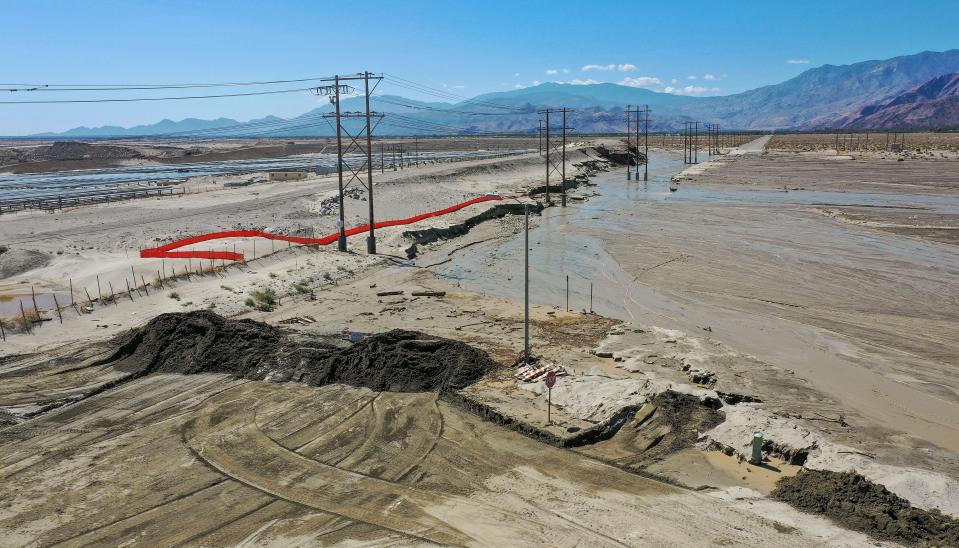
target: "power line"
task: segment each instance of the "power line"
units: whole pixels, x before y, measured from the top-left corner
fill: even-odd
[[[439,108],[426,105],[419,105],[378,97],[371,98],[376,101],[394,105],[401,106],[416,110],[424,110],[467,115],[492,116],[517,115],[513,112],[481,112],[467,111],[450,108]]]
[[[389,83],[426,94],[450,100],[455,100],[460,102],[493,108],[526,112],[529,109],[485,101],[481,101],[474,98],[469,98],[450,92],[435,88],[393,75],[386,74],[386,78]]]
[[[270,80],[243,82],[204,83],[160,84],[26,84],[22,83],[12,84],[0,84],[0,86],[11,86],[16,88],[0,89],[0,90],[13,92],[22,91],[109,91],[132,90],[176,89],[224,87],[235,87],[316,81],[321,80],[326,77],[303,78],[282,80]]]
[[[297,88],[293,89],[240,93],[208,95],[186,96],[162,97],[136,98],[110,98],[88,99],[60,100],[40,100],[18,101],[0,101],[0,104],[56,104],[79,103],[100,103],[133,102],[165,101],[180,100],[208,99],[217,98],[251,96],[292,93],[308,91],[312,88]]]

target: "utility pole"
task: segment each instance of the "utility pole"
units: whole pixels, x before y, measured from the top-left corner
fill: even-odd
[[[527,366],[530,362],[529,329],[529,231],[529,219],[528,204],[524,204],[525,233],[524,242],[524,361]]]
[[[539,155],[542,156],[543,152],[543,134],[544,128],[542,119],[540,119],[539,132]]]
[[[383,77],[366,72],[349,76],[336,75],[321,81],[331,81],[335,84],[313,88],[312,92],[316,95],[329,96],[331,102],[335,104],[335,113],[322,115],[329,122],[331,118],[335,118],[335,128],[337,141],[338,191],[339,216],[338,223],[339,232],[338,247],[340,251],[347,251],[344,203],[344,192],[354,180],[366,187],[369,204],[369,235],[367,239],[367,252],[375,255],[375,248],[373,188],[372,133],[375,127],[370,119],[378,118],[377,125],[384,115],[370,111],[370,96]],[[365,112],[341,112],[341,95],[356,92],[353,88],[342,81],[364,81]],[[364,119],[363,128],[354,135],[344,125],[344,119]],[[354,150],[361,152],[364,158],[363,165],[355,167],[343,158]],[[344,182],[344,168],[349,169],[350,179]],[[343,144],[343,134],[350,140],[345,149]],[[378,80],[371,89],[370,79]],[[366,170],[366,179],[365,184],[361,173]]]
[[[644,164],[644,181],[648,181],[649,148],[649,116],[651,111],[647,103],[644,109],[645,116],[644,117],[644,153],[645,157]]]
[[[546,117],[545,122],[546,156],[546,199],[545,201],[548,206],[551,203],[550,198],[550,114],[551,112],[549,108],[544,111]]]
[[[562,199],[561,201],[562,207],[566,207],[567,203],[567,188],[565,172],[566,156],[567,118],[567,112],[572,112],[564,107],[561,109],[563,121],[562,134],[562,168],[561,172],[562,184]]]
[[[372,134],[370,104],[370,90],[369,81],[370,73],[364,70],[365,104],[366,115],[365,120],[366,124],[367,160],[366,166],[367,170],[367,184],[369,207],[369,235],[367,238],[367,250],[368,254],[376,254],[376,245],[374,229],[374,209],[373,186],[372,139]]]
[[[345,231],[344,200],[343,173],[343,157],[341,127],[341,109],[339,75],[334,76],[336,129],[338,162],[338,204],[339,214],[338,227],[339,231],[338,242],[338,247],[339,251],[343,252],[347,251],[347,245]]]
[[[631,105],[627,105],[626,110],[627,132],[626,138],[627,150],[627,179],[628,181],[632,179],[631,168],[631,163],[629,160],[631,153],[630,149],[631,145],[631,116],[632,110]]]

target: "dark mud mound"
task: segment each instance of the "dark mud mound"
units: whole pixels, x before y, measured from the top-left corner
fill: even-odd
[[[693,446],[701,433],[711,429],[724,420],[724,413],[690,395],[668,391],[659,394],[641,408],[632,410],[615,433],[608,439],[583,448],[582,451],[631,470],[641,470],[683,449]]]
[[[593,150],[601,157],[616,165],[640,165],[644,164],[646,160],[645,155],[634,147],[630,147],[629,152],[624,148],[615,150],[602,146],[598,146]]]
[[[132,332],[109,360],[119,369],[142,374],[159,373],[195,374],[200,373],[225,373],[252,379],[264,379],[279,375],[283,381],[294,370],[302,366],[310,353],[292,342],[286,334],[276,327],[250,320],[228,320],[208,310],[185,313],[170,313],[157,316],[145,326]]]
[[[943,515],[937,511],[927,511],[911,507],[910,503],[858,474],[813,470],[803,470],[799,475],[780,479],[772,496],[803,510],[824,515],[847,528],[865,533],[877,539],[924,546],[959,546],[959,521]]]
[[[115,354],[103,361],[132,374],[126,380],[153,373],[224,373],[243,378],[277,382],[294,381],[316,386],[339,383],[368,387],[373,390],[409,392],[454,390],[464,388],[498,366],[487,353],[461,342],[431,336],[415,331],[396,330],[371,336],[356,344],[344,347],[347,343],[298,334],[252,320],[229,320],[209,311],[159,315],[145,326],[126,335]]]
[[[498,366],[487,353],[459,341],[430,336],[416,331],[395,330],[374,335],[348,348],[336,351],[317,361],[303,377],[302,381],[312,385],[339,383],[368,387],[377,391],[415,392],[424,391],[445,391],[465,388]]]
[[[416,257],[418,252],[418,246],[432,243],[439,240],[451,239],[465,235],[474,227],[488,220],[497,219],[510,215],[524,215],[524,204],[516,203],[501,203],[467,219],[461,223],[442,228],[432,228],[404,231],[403,236],[413,240],[413,244],[406,250],[407,258],[412,259]],[[540,213],[543,208],[541,203],[528,204],[528,209],[531,214]]]

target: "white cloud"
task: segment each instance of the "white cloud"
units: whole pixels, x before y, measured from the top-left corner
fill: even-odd
[[[718,87],[712,87],[710,91],[714,93],[717,93],[721,91],[722,90]]]
[[[449,87],[452,89],[457,90],[465,89],[466,86],[464,85],[454,85]]]
[[[713,81],[717,79],[715,75],[711,74],[705,74],[703,77],[704,81],[705,80]]]
[[[788,59],[786,62],[789,64],[808,64],[811,62],[807,59]]]
[[[674,78],[670,80],[672,84],[677,84],[678,82],[678,80]]]
[[[691,85],[686,86],[681,88],[677,88],[672,86],[667,86],[663,91],[674,94],[679,95],[696,95],[704,93],[708,91],[708,89],[704,87],[695,86]],[[717,90],[719,88],[714,88]]]
[[[689,75],[688,77],[687,75],[687,80],[695,80],[698,78],[694,75]]]
[[[521,73],[517,72],[512,76],[517,77],[521,76],[520,75],[520,74]]]
[[[547,69],[545,72],[546,75],[554,75],[558,74],[559,71],[555,69]]]
[[[599,71],[604,72],[613,71],[617,66],[613,64],[604,65],[592,64],[587,64],[580,69],[585,72],[595,71]]]
[[[617,70],[621,72],[629,72],[636,71],[637,69],[636,65],[630,64],[620,64],[617,66]]]
[[[542,83],[538,80],[533,80],[531,84],[533,86],[537,86],[541,84]]]
[[[632,87],[640,87],[644,88],[657,87],[663,85],[660,79],[655,77],[642,76],[634,78],[626,77],[619,84]]]
[[[521,84],[515,84],[513,85],[514,89],[522,89],[527,87]]]
[[[567,74],[571,71],[567,68],[563,68],[562,71],[565,74]]]
[[[592,79],[584,79],[586,80],[578,79],[574,79],[569,82],[570,84],[575,85],[590,85],[602,83],[596,80]]]

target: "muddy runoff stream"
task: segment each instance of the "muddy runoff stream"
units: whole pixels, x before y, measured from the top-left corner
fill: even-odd
[[[959,446],[959,388],[942,382],[955,358],[956,346],[946,343],[948,326],[959,319],[953,302],[959,282],[955,251],[939,244],[870,233],[831,221],[809,210],[818,204],[882,203],[888,196],[849,193],[795,192],[701,191],[684,183],[671,193],[669,179],[683,169],[682,161],[656,153],[651,157],[649,182],[627,181],[622,168],[592,177],[596,192],[586,201],[546,209],[530,230],[530,299],[535,303],[564,307],[567,275],[569,280],[569,307],[619,319],[709,336],[801,377],[873,426],[887,428],[957,453]],[[433,272],[457,282],[465,289],[521,301],[523,286],[522,238],[522,234],[470,246],[457,253],[457,260],[436,266]],[[953,203],[936,203],[935,207],[953,208]],[[892,313],[903,316],[886,323]]]

